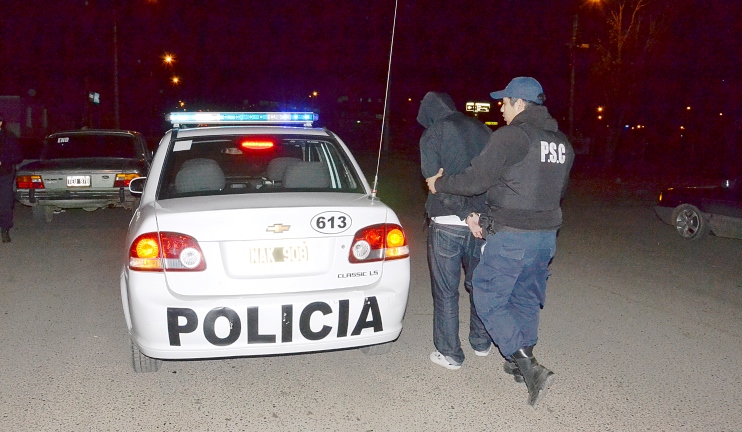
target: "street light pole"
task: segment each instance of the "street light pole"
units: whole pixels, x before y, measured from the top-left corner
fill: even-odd
[[[575,89],[576,53],[576,43],[578,28],[578,15],[574,14],[572,36],[570,46],[570,53],[571,71],[570,84],[569,107],[569,138],[574,140],[574,113]]]
[[[119,77],[118,54],[117,15],[115,11],[114,12],[113,41],[114,43],[114,114],[114,123],[115,129],[120,129],[119,92]]]

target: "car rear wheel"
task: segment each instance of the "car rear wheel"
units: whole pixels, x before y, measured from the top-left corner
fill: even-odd
[[[132,341],[130,341],[131,346],[132,362],[132,366],[134,371],[138,373],[142,373],[157,372],[162,364],[162,360],[149,357],[142,353],[140,351],[137,345]]]
[[[53,217],[54,211],[53,207],[44,205],[37,204],[37,205],[33,207],[33,220],[40,223],[43,222],[51,222]]]
[[[383,355],[388,353],[391,349],[393,341],[385,343],[374,345],[362,347],[361,350],[364,354],[369,355]]]
[[[677,207],[673,214],[673,222],[679,236],[687,240],[699,240],[707,236],[710,230],[709,222],[698,208],[689,204],[684,204]]]

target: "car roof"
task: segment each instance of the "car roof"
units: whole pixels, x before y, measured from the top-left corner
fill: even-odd
[[[209,126],[178,129],[178,138],[223,135],[296,135],[324,137],[332,137],[331,133],[325,129],[321,128],[282,126],[250,126],[242,125],[240,126]]]
[[[140,133],[135,131],[128,130],[106,129],[86,129],[84,130],[73,130],[56,132],[48,135],[47,134],[47,138],[55,136],[64,135],[140,135]]]

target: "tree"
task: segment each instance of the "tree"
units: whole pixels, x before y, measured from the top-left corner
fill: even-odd
[[[598,59],[591,70],[597,82],[602,83],[599,87],[602,92],[603,104],[609,107],[605,114],[609,127],[603,150],[604,163],[610,168],[613,164],[621,144],[621,132],[625,123],[633,115],[632,108],[641,106],[647,83],[651,81],[652,60],[660,41],[668,34],[673,14],[672,3],[668,0],[608,0],[603,8],[606,14],[604,38],[599,40],[596,46]]]

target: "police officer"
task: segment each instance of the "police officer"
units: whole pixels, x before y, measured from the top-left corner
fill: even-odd
[[[4,117],[0,113],[0,232],[2,239],[2,243],[9,243],[11,240],[9,233],[10,228],[13,226],[13,215],[14,195],[13,186],[15,179],[15,165],[23,161],[23,156],[18,139],[12,132],[6,130],[4,126]]]
[[[533,406],[542,398],[554,378],[553,372],[538,363],[532,352],[538,338],[539,314],[545,300],[548,265],[556,251],[556,234],[562,222],[561,199],[565,191],[574,156],[571,145],[543,104],[545,97],[540,83],[532,77],[519,77],[512,80],[504,90],[491,93],[493,99],[502,99],[501,111],[507,125],[494,132],[481,155],[473,159],[469,168],[462,173],[442,176],[441,172],[427,179],[430,191],[467,195],[487,193],[487,212],[480,215],[475,213],[469,217],[479,222],[486,234],[486,241],[480,262],[473,275],[474,299],[476,310],[506,361],[504,369],[511,374],[516,367],[525,381],[529,394],[528,403]]]

